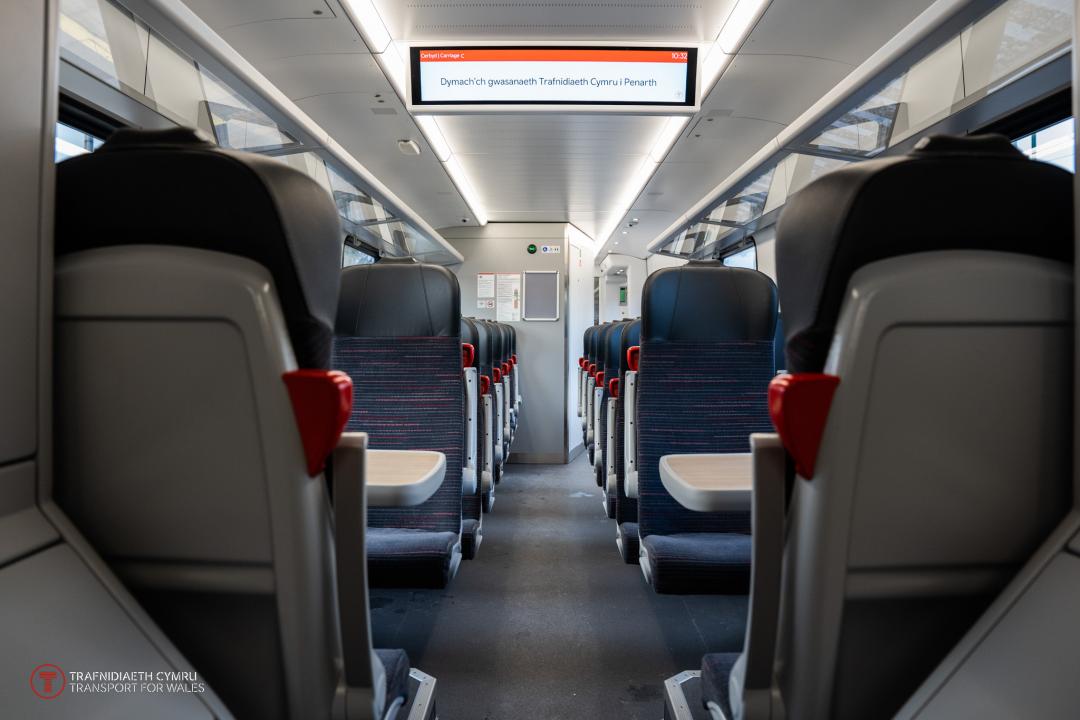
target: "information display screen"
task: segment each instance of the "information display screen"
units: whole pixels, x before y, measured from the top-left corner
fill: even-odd
[[[413,106],[448,105],[588,105],[694,107],[696,102],[696,48],[534,47],[490,47],[430,48],[412,47],[411,52]]]

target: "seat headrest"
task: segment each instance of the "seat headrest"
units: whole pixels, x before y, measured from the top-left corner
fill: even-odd
[[[635,319],[629,323],[622,336],[622,344],[621,353],[623,362],[626,363],[626,352],[629,348],[640,344],[640,339],[641,323],[640,319]]]
[[[950,137],[938,136],[923,139],[909,155],[857,163],[832,172],[809,184],[789,200],[778,223],[776,246],[777,271],[785,323],[787,368],[790,372],[817,372],[823,369],[848,282],[855,271],[869,263],[901,255],[938,250],[984,250],[1020,253],[1069,262],[1073,259],[1072,175],[1056,167],[1028,159],[1003,136]],[[1024,198],[1030,198],[1031,208],[1025,208]]]
[[[699,341],[704,342],[770,340],[774,337],[777,308],[777,289],[769,277],[755,270],[726,267],[717,262],[703,261],[660,270],[647,278],[643,290],[641,328],[641,342],[670,341]]]
[[[491,361],[490,356],[490,346],[489,331],[486,322],[480,319],[472,318],[472,322],[476,333],[476,344],[477,364],[480,370],[480,374],[486,374],[490,372]]]
[[[590,355],[593,361],[599,365],[602,365],[603,355],[603,345],[606,334],[611,325],[611,322],[605,322],[596,328],[591,339],[591,346]]]
[[[606,377],[615,377],[625,369],[625,355],[622,351],[622,340],[630,321],[623,321],[614,324],[607,334],[605,342],[604,361]]]
[[[55,242],[57,256],[114,245],[170,245],[216,251],[248,258],[265,267],[272,275],[299,367],[328,368],[344,236],[333,200],[323,187],[303,173],[268,157],[219,149],[190,128],[150,131],[126,129],[116,132],[98,151],[67,160],[57,165]]]
[[[461,329],[460,291],[456,276],[442,266],[413,262],[390,262],[380,261],[374,264],[350,266],[341,271],[341,290],[334,330],[337,336],[368,337],[460,337]]]
[[[462,341],[472,344],[476,348],[478,341],[478,331],[472,319],[463,317],[461,320],[461,330],[460,334]]]

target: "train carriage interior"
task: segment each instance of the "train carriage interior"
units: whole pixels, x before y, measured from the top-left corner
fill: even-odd
[[[0,5],[2,73],[0,320],[0,717],[352,720],[1070,720],[1080,716],[1080,479],[1075,315],[1077,3],[1070,0],[437,0],[9,0]]]

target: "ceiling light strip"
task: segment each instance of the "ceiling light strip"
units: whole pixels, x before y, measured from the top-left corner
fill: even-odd
[[[403,103],[407,105],[407,80],[408,46],[394,41],[372,0],[342,0],[344,9],[372,53],[374,58]],[[435,116],[414,116],[410,115],[431,148],[478,224],[487,225],[488,216],[476,190],[460,162],[454,154]]]

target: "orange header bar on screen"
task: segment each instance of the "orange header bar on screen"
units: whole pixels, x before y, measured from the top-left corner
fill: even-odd
[[[462,49],[445,48],[441,49],[421,50],[419,54],[420,62],[516,62],[520,61],[543,62],[610,62],[679,63],[686,64],[688,60],[688,51],[672,50],[576,49],[546,49],[542,48],[530,49]]]

